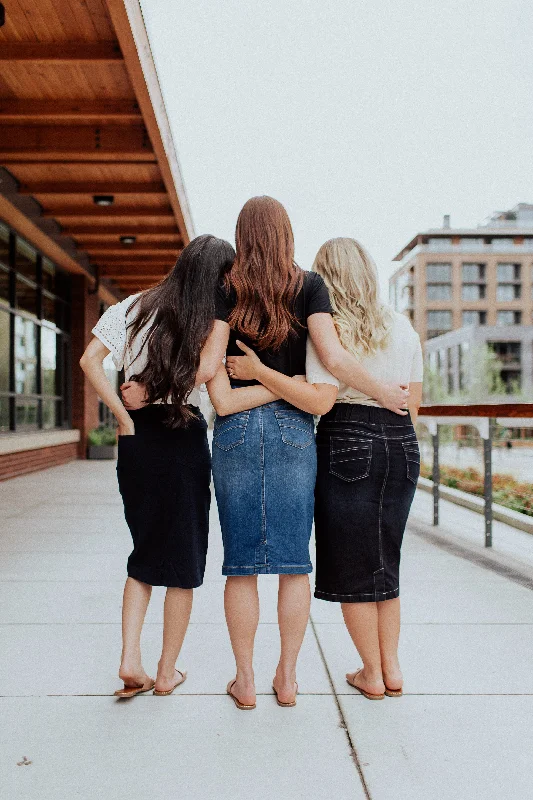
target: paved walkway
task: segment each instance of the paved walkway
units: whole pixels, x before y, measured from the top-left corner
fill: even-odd
[[[345,683],[344,673],[359,664],[335,605],[315,602],[298,672],[301,691],[295,710],[278,709],[269,688],[277,658],[276,578],[260,579],[262,609],[257,644],[256,673],[260,694],[256,712],[239,713],[223,692],[234,668],[223,616],[220,541],[215,509],[206,585],[196,594],[191,625],[179,664],[190,672],[185,687],[169,699],[145,695],[124,703],[113,699],[120,648],[121,593],[130,538],[122,516],[113,463],[78,462],[0,484],[0,796],[9,800],[93,800],[97,797],[113,800],[218,800],[222,798],[265,800],[449,800],[525,800],[533,796],[531,771],[533,702],[533,593],[521,585],[437,547],[419,535],[407,535],[402,572],[404,626],[401,645],[407,696],[377,703],[365,700]],[[145,666],[155,669],[161,637],[162,590],[155,590],[144,635]],[[426,514],[423,498],[414,515]],[[17,766],[27,756],[30,766]]]

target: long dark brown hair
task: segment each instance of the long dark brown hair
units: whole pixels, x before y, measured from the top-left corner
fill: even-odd
[[[229,243],[210,235],[201,235],[190,242],[180,255],[173,269],[163,281],[156,286],[143,292],[133,303],[128,313],[135,308],[136,313],[128,325],[128,340],[132,342],[145,326],[149,327],[141,349],[147,356],[146,367],[131,379],[145,384],[148,403],[168,399],[168,423],[170,427],[185,427],[193,414],[183,403],[194,387],[196,374],[199,367],[201,350],[213,326],[215,315],[214,301],[216,288],[233,263],[236,254]]]
[[[268,196],[253,197],[245,204],[239,215],[236,228],[236,259],[226,278],[227,287],[233,287],[236,293],[236,304],[228,319],[230,326],[253,341],[259,350],[267,348],[278,349],[286,340],[297,324],[293,309],[295,298],[302,286],[303,272],[294,261],[294,236],[288,215],[282,204]]]

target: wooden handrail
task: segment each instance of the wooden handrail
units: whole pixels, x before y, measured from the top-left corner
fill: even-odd
[[[489,417],[494,418],[498,417],[517,418],[533,418],[533,403],[501,403],[497,404],[476,404],[454,405],[425,405],[421,406],[419,412],[420,416],[447,417]]]

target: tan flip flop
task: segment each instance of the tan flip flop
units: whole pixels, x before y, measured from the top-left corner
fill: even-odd
[[[379,694],[375,694],[367,692],[353,683],[353,682],[346,678],[348,684],[354,688],[366,698],[370,700],[381,700],[385,698],[385,693]],[[360,669],[355,672],[354,678],[362,670]]]
[[[167,696],[171,695],[178,686],[185,682],[187,677],[187,673],[179,670],[175,670],[181,675],[181,680],[177,681],[172,687],[171,689],[163,691],[159,691],[154,688],[153,695],[158,696]]]
[[[288,702],[282,702],[280,701],[274,684],[271,685],[276,696],[276,700],[279,707],[295,707],[297,703],[296,698],[297,693],[298,695],[298,684],[295,682],[296,689],[294,701]]]
[[[401,697],[403,694],[403,689],[395,690],[391,690],[386,687],[385,690],[385,694],[389,697]]]
[[[154,688],[155,683],[155,679],[148,677],[145,683],[140,687],[133,687],[124,685],[124,689],[115,691],[114,696],[124,699],[130,698],[142,693],[147,692]]]
[[[256,704],[244,704],[235,696],[231,690],[236,682],[236,678],[235,680],[229,682],[227,686],[227,693],[233,700],[236,706],[240,710],[252,710],[256,708]]]

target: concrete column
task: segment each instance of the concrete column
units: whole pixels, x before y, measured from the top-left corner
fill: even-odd
[[[86,458],[87,432],[99,425],[98,410],[98,396],[87,380],[79,365],[79,360],[92,336],[91,330],[99,319],[99,300],[97,295],[88,293],[89,284],[85,276],[73,274],[72,279],[72,420],[73,428],[80,430],[80,441],[78,447],[78,458]]]

